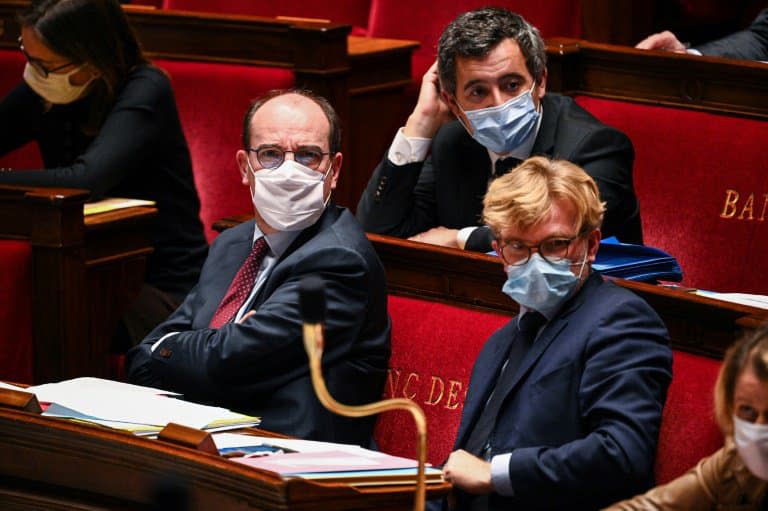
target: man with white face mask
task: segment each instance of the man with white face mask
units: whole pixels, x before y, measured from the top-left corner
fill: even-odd
[[[438,45],[438,59],[424,77],[417,104],[404,127],[399,130],[387,154],[372,176],[358,206],[357,214],[366,231],[403,237],[424,242],[479,251],[489,251],[492,235],[487,229],[479,229],[482,206],[481,201],[489,182],[531,155],[541,155],[570,161],[581,166],[596,182],[607,208],[603,232],[628,243],[642,243],[639,208],[633,187],[632,170],[634,152],[630,141],[623,133],[604,125],[580,107],[570,98],[546,92],[547,75],[544,43],[538,31],[520,16],[501,8],[484,8],[459,15],[443,32]]]
[[[600,227],[604,211],[595,183],[582,169],[568,162],[533,157],[492,183],[484,200],[483,219],[495,233],[493,245],[504,262],[507,278],[502,290],[520,305],[520,315],[494,334],[484,346],[475,363],[454,450],[443,467],[446,479],[453,483],[457,510],[550,509],[592,510],[650,486],[663,405],[671,376],[671,356],[666,328],[652,309],[639,297],[608,282],[591,270],[600,240]]]
[[[315,397],[303,345],[298,285],[303,276],[314,274],[325,279],[327,314],[324,368],[329,390],[341,402],[356,404],[377,400],[381,395],[388,361],[390,328],[387,314],[384,271],[374,251],[352,213],[331,203],[342,162],[340,130],[337,116],[326,100],[305,91],[275,91],[255,102],[244,117],[242,148],[235,154],[242,181],[253,199],[255,219],[222,233],[213,244],[198,283],[177,311],[128,354],[127,368],[130,381],[180,392],[190,400],[214,404],[262,417],[262,428],[305,438],[368,445],[372,435],[373,419],[346,419],[328,412]]]

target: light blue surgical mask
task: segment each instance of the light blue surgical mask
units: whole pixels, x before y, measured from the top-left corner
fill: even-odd
[[[551,319],[565,301],[572,296],[578,286],[587,258],[586,252],[582,261],[579,274],[575,275],[570,269],[573,262],[565,258],[550,262],[541,257],[536,251],[524,265],[510,265],[506,267],[507,279],[501,290],[513,300],[525,307],[536,311]]]
[[[462,110],[469,124],[468,131],[476,141],[495,153],[502,154],[510,152],[517,148],[533,133],[539,117],[539,113],[536,109],[532,97],[532,91],[536,84],[535,80],[530,90],[498,106],[466,111]]]

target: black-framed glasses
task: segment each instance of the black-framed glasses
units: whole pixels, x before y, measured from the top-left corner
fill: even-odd
[[[292,153],[295,161],[313,170],[318,170],[325,156],[329,155],[329,152],[323,152],[321,148],[314,146],[301,146],[292,151],[282,149],[281,147],[272,145],[265,145],[254,148],[247,148],[247,151],[255,153],[257,160],[262,168],[267,169],[277,168],[284,162],[286,153]]]
[[[18,41],[19,48],[22,53],[27,61],[33,69],[45,78],[50,74],[65,68],[74,64],[71,61],[51,69],[47,69],[39,60],[35,58],[30,56],[26,51],[24,47],[23,42],[20,36],[17,41]]]
[[[497,240],[499,248],[499,254],[506,264],[513,266],[521,265],[525,264],[529,261],[534,249],[548,262],[553,263],[560,259],[568,258],[570,249],[573,243],[579,236],[571,237],[554,237],[548,238],[536,245],[528,245],[519,240],[512,240],[505,242]]]

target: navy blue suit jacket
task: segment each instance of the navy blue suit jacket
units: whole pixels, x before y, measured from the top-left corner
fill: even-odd
[[[432,142],[430,155],[425,161],[396,166],[385,156],[373,174],[360,200],[356,213],[366,231],[402,237],[408,237],[438,226],[458,229],[481,224],[482,203],[491,175],[491,163],[487,149],[472,138],[457,120],[441,127]],[[571,98],[548,92],[542,99],[543,117],[531,154],[567,160],[580,166],[596,181],[601,199],[608,204],[602,230],[605,236],[616,236],[625,243],[642,243],[642,237],[639,206],[633,187],[632,169],[634,150],[626,135],[602,123],[575,103]],[[467,242],[467,250],[491,251],[490,236],[473,236]]]
[[[671,356],[666,328],[646,302],[630,292],[603,280],[599,274],[593,272],[581,289],[543,329],[517,370],[515,381],[500,410],[491,443],[493,455],[511,452],[509,475],[515,493],[514,497],[490,496],[490,509],[595,509],[645,490],[653,484],[653,467],[662,411],[671,377]],[[514,319],[488,339],[475,363],[457,437],[456,449],[463,447],[494,386],[515,328]]]
[[[390,326],[386,306],[386,293],[383,267],[354,216],[344,209],[329,204],[321,219],[302,232],[279,259],[257,295],[252,308],[256,313],[241,324],[229,323],[217,329],[208,328],[209,322],[238,270],[250,251],[254,229],[253,220],[224,232],[214,242],[198,283],[178,309],[140,344],[129,352],[126,364],[130,381],[180,392],[189,400],[223,406],[245,413],[262,416],[262,428],[304,438],[365,444],[370,442],[374,419],[349,419],[330,414],[317,400],[311,382],[302,337],[302,320],[299,307],[298,286],[303,276],[315,274],[324,278],[327,306],[323,368],[329,391],[340,403],[359,404],[379,399],[383,389],[390,349]],[[169,332],[181,332],[164,340],[153,353],[149,347]]]
[[[699,50],[703,55],[752,60],[768,61],[768,9],[763,9],[747,29],[732,34],[723,38],[700,45],[697,45],[695,49]]]

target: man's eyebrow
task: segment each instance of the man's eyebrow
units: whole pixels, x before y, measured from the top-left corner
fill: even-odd
[[[521,80],[525,81],[525,76],[519,73],[515,72],[511,72],[503,75],[499,77],[495,80],[479,79],[471,80],[464,85],[463,90],[467,91],[466,90],[477,84],[483,84],[503,81],[512,79]]]

